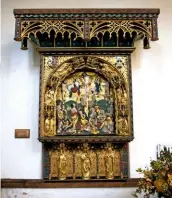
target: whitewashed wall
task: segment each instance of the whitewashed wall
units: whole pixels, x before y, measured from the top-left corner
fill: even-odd
[[[132,55],[133,89],[134,128],[135,136],[134,140],[130,145],[130,155],[131,177],[139,177],[135,170],[138,167],[143,167],[149,163],[150,158],[156,158],[156,144],[172,144],[171,120],[172,104],[172,59],[172,51],[171,47],[172,43],[172,0],[115,0],[62,0],[41,0],[37,1],[33,0],[2,0],[2,50],[1,87],[1,124],[2,136],[1,140],[2,178],[27,178],[38,179],[42,177],[41,162],[41,143],[37,141],[38,130],[39,70],[39,56],[33,46],[29,45],[29,51],[24,51],[20,50],[20,43],[13,41],[15,21],[13,15],[13,8],[110,8],[161,8],[161,13],[158,20],[159,28],[159,41],[151,42],[151,49],[147,50],[143,50],[141,41],[136,44],[137,49]],[[54,191],[50,189],[48,190],[27,190],[30,195],[21,195],[22,189],[18,191],[18,197],[43,197],[43,192],[47,193],[45,197],[55,197],[55,193],[66,198],[71,195],[77,197],[81,194],[87,198],[96,197],[107,197],[128,198],[132,189],[82,189],[70,190],[72,194],[66,190],[58,189]],[[14,128],[27,128],[31,129],[31,139],[14,139]],[[5,198],[7,194],[12,192],[4,188],[2,195]],[[10,195],[9,197],[15,197]]]
[[[2,192],[2,198],[58,198],[56,197],[63,198],[69,198],[73,197],[78,198],[132,198],[131,193],[131,192],[135,190],[132,188],[123,188],[115,189],[111,188],[101,189],[97,188],[87,189],[80,188],[82,189],[3,189]],[[156,198],[156,196],[152,196],[149,198]],[[140,195],[139,198],[143,198],[144,197]]]

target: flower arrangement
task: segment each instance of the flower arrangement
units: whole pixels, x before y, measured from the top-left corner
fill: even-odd
[[[144,198],[149,198],[151,194],[152,195],[157,194],[158,198],[172,198],[172,154],[165,146],[164,148],[160,153],[160,158],[159,156],[157,160],[151,160],[150,163],[150,168],[147,167],[144,169],[139,168],[137,171],[138,172],[141,174],[143,174],[143,178],[138,182],[138,187],[134,193],[132,195],[137,198],[138,196],[138,194],[144,193]]]

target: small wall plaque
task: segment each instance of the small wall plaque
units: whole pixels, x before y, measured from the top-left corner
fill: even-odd
[[[30,138],[30,129],[15,129],[15,138]]]

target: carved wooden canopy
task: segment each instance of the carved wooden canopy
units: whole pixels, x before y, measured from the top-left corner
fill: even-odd
[[[149,40],[155,41],[158,40],[157,20],[160,10],[158,9],[14,9],[14,14],[16,19],[15,34],[15,40],[23,42],[22,43],[21,49],[27,49],[27,41],[28,39],[40,47],[133,47],[136,40],[143,39],[144,48],[149,48]]]

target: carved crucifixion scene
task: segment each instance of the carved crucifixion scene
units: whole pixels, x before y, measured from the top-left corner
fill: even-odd
[[[101,77],[94,73],[88,72],[78,72],[71,76],[63,82],[61,87],[57,91],[56,101],[57,115],[57,134],[99,134],[103,133],[106,134],[110,134],[114,133],[114,104],[112,88],[110,88],[109,82]]]
[[[62,64],[58,67],[52,68],[49,63],[45,62],[44,68],[46,66],[48,70],[45,70],[45,77],[47,76],[47,81],[44,80],[43,90],[45,88],[45,95],[42,96],[44,101],[44,107],[41,119],[44,119],[44,124],[42,128],[44,132],[43,136],[72,135],[107,135],[130,136],[130,114],[129,103],[130,99],[129,94],[129,85],[128,83],[129,79],[127,61],[127,57],[120,57],[122,56],[108,58],[111,63],[104,61],[105,57],[100,58],[100,57],[85,56],[83,57],[75,57]],[[49,70],[50,75],[46,75]],[[124,67],[121,69],[121,64]]]

